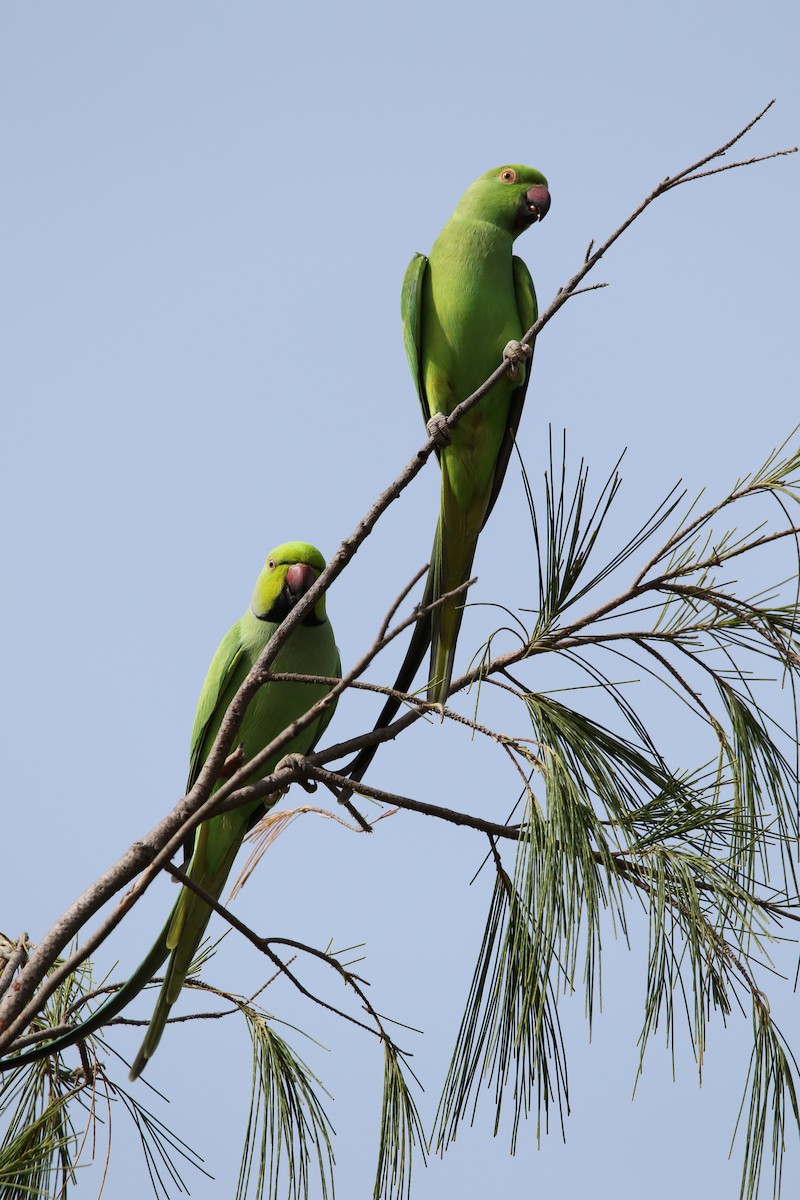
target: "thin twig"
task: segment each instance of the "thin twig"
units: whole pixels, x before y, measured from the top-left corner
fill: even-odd
[[[296,940],[278,937],[263,937],[239,919],[202,887],[183,871],[169,863],[166,869],[170,875],[198,896],[211,908],[271,960],[274,964],[306,998],[336,1015],[394,1045],[386,1032],[380,1017],[369,1001],[356,975],[345,968],[335,957],[314,947]],[[270,947],[274,944],[286,945],[324,962],[338,973],[343,980],[357,995],[377,1028],[372,1028],[350,1014],[335,1007],[309,991]]]

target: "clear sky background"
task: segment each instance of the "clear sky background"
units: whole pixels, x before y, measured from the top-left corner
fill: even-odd
[[[182,795],[192,715],[208,662],[221,635],[243,610],[267,550],[284,539],[310,539],[329,555],[423,440],[419,409],[403,357],[399,289],[411,253],[428,250],[466,185],[496,163],[526,161],[547,175],[554,200],[547,220],[517,241],[545,304],[582,261],[588,241],[605,237],[657,182],[723,142],[774,96],[779,104],[742,147],[745,158],[800,141],[799,23],[796,4],[735,2],[482,4],[410,0],[395,6],[362,4],[140,3],[4,4],[0,10],[2,561],[4,799],[0,929],[38,939],[65,906]],[[567,429],[572,456],[586,455],[598,483],[627,446],[615,530],[628,534],[677,479],[716,498],[763,459],[797,424],[798,159],[783,159],[678,189],[645,214],[592,277],[612,286],[571,301],[541,337],[519,441],[532,477],[542,478],[548,424]],[[531,1121],[511,1159],[506,1127],[493,1139],[490,1095],[445,1159],[415,1171],[414,1200],[451,1196],[736,1197],[741,1160],[726,1158],[749,1056],[749,1016],[714,1023],[702,1090],[682,1032],[673,1083],[670,1054],[654,1041],[634,1104],[647,929],[634,924],[630,951],[607,928],[602,1011],[588,1040],[580,994],[560,1005],[570,1062],[573,1115],[538,1148]],[[308,817],[280,838],[235,910],[262,931],[341,947],[361,943],[375,1007],[425,1032],[400,1036],[426,1089],[419,1102],[430,1124],[482,933],[490,879],[468,886],[486,846],[480,836],[398,814],[368,838]],[[170,1029],[147,1076],[172,1102],[146,1101],[203,1155],[217,1182],[186,1174],[194,1198],[233,1195],[249,1091],[249,1048],[244,1028],[233,1022]],[[329,1049],[288,1034],[331,1091],[340,1196],[372,1194],[382,1063],[377,1042],[320,1016],[280,982],[267,1004]],[[432,462],[335,585],[328,602],[345,665],[365,649],[389,602],[427,557],[438,503],[438,472]],[[432,724],[382,752],[369,777],[380,786],[502,818],[516,795],[516,781],[490,748]],[[519,471],[513,466],[478,553],[476,599],[535,604],[533,557]],[[176,893],[164,880],[97,957],[100,972],[118,960],[122,979],[142,958]],[[146,1169],[122,1114],[116,1117],[107,1196],[146,1195]],[[245,992],[266,975],[263,959],[229,937],[208,978]],[[337,739],[369,725],[372,708],[347,698],[329,733]],[[797,997],[775,983],[776,1007],[798,1046]],[[465,622],[461,666],[492,620],[479,611]],[[797,1143],[786,1161],[785,1196],[800,1195]],[[118,1032],[114,1043],[132,1056],[140,1034]],[[702,752],[676,732],[683,766]],[[307,975],[336,1003],[345,998],[320,975]],[[77,1194],[91,1196],[100,1175],[87,1170]],[[390,682],[396,660],[389,655],[374,677]]]

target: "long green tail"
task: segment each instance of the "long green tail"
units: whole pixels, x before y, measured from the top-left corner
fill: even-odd
[[[477,532],[471,533],[469,515],[458,513],[456,519],[459,529],[447,529],[447,536],[443,538],[441,516],[437,526],[430,572],[433,576],[432,596],[434,600],[457,588],[468,580],[477,548]],[[456,645],[466,602],[466,594],[462,592],[434,609],[431,615],[431,647],[430,674],[427,697],[431,703],[442,704],[446,701],[450,687],[455,659]]]
[[[406,653],[394,683],[394,690],[409,693],[417,673],[428,650],[432,646],[427,696],[432,703],[441,703],[446,696],[451,682],[456,644],[466,597],[460,594],[455,600],[418,618]],[[443,585],[441,517],[436,530],[424,592],[419,605],[420,610],[434,602],[436,598],[451,589]],[[381,744],[377,742],[361,749],[345,771],[353,785],[360,783]],[[401,706],[401,701],[390,696],[386,701],[374,726],[375,733],[385,728],[393,721]],[[451,588],[468,579],[477,545],[477,536],[472,542],[460,566],[465,572]],[[483,517],[484,525],[494,502],[494,496]],[[355,787],[342,793],[342,799],[348,799]]]
[[[461,595],[447,605],[421,615],[416,622],[410,643],[394,683],[394,690],[409,693],[418,671],[431,647],[430,673],[426,696],[432,703],[440,703],[446,695],[451,681],[457,637],[463,615],[465,597]],[[431,562],[419,608],[424,609],[449,588],[442,587],[441,522],[437,524],[431,556]],[[353,784],[360,782],[376,754],[379,743],[361,749],[346,772]],[[392,696],[386,700],[374,727],[375,731],[382,730],[391,723],[401,707],[401,701]],[[472,544],[466,569],[468,575],[475,552],[475,543]]]
[[[424,613],[418,619],[415,625],[410,643],[394,684],[394,690],[408,693],[431,643],[431,613]],[[345,771],[354,785],[360,782],[378,750],[379,743],[363,747]],[[401,707],[401,701],[390,696],[386,701],[374,726],[374,731],[380,731],[390,724]],[[431,566],[426,579],[425,589],[418,607],[423,608],[432,602],[434,594],[433,570]],[[344,798],[352,794],[351,790],[344,793]]]
[[[167,938],[172,918],[171,916],[156,942],[145,959],[128,981],[93,1012],[90,1016],[70,1030],[47,1042],[39,1043],[17,1055],[0,1060],[0,1072],[27,1066],[46,1057],[59,1053],[89,1036],[118,1014],[138,995],[157,972],[169,954]]]
[[[134,1061],[129,1078],[136,1079],[155,1052],[164,1030],[169,1014],[183,987],[190,967],[202,940],[212,913],[211,909],[198,895],[183,887],[165,931],[166,949],[171,955],[153,1014],[141,1047]],[[199,827],[194,853],[187,874],[215,899],[219,899],[248,826],[248,809],[214,818]],[[226,843],[220,863],[209,863],[209,838],[220,841],[223,837]]]

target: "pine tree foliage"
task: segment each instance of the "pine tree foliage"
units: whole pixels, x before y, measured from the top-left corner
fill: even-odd
[[[783,938],[782,926],[798,918],[797,887],[798,787],[795,689],[800,668],[800,619],[796,597],[800,453],[773,454],[764,466],[709,509],[678,513],[685,498],[675,490],[622,546],[595,565],[606,521],[620,489],[619,463],[592,504],[585,462],[570,483],[565,446],[557,455],[552,447],[541,506],[527,487],[540,578],[539,603],[523,649],[498,669],[528,711],[536,754],[521,742],[506,743],[529,773],[513,869],[507,869],[497,839],[490,840],[497,881],[437,1120],[437,1149],[455,1139],[460,1119],[473,1118],[482,1084],[492,1090],[496,1133],[505,1097],[512,1103],[511,1147],[516,1146],[521,1118],[536,1110],[546,1123],[554,1103],[562,1116],[569,1109],[566,1054],[559,1030],[558,999],[582,986],[589,1022],[596,1004],[603,932],[629,933],[632,903],[647,911],[647,980],[639,1068],[652,1035],[661,1024],[673,1049],[676,1022],[685,1020],[700,1075],[711,1021],[747,1004],[752,1012],[755,1045],[738,1127],[743,1146],[742,1198],[758,1195],[764,1149],[770,1147],[777,1196],[786,1136],[798,1127],[797,1064],[771,1012],[757,975],[770,968],[770,945]],[[610,674],[609,658],[693,714],[708,754],[698,765],[682,761],[684,739],[671,746],[664,706],[657,710],[665,730],[649,731],[636,704]],[[529,691],[516,672],[541,680],[554,656],[598,685],[611,715],[603,721],[550,692]],[[779,546],[790,547],[791,580],[743,596],[731,570],[744,571]],[[772,500],[782,519],[777,530],[761,519],[744,534],[724,524],[748,502]],[[598,603],[598,591],[630,567],[623,589]],[[677,526],[654,552],[653,542],[671,520]],[[587,696],[586,686],[575,684],[574,700]]]

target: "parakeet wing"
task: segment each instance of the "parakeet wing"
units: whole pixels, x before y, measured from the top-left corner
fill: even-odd
[[[243,649],[237,623],[228,632],[220,644],[208,671],[197,706],[191,737],[190,766],[187,784],[187,792],[193,786],[210,749],[224,714],[247,673],[248,665]]]
[[[406,271],[401,292],[401,314],[404,342],[408,363],[421,405],[424,423],[429,421],[431,414],[422,376],[421,346],[423,283],[428,261],[425,255],[417,253],[413,257]]]
[[[524,381],[512,394],[505,435],[498,454],[488,506],[483,521],[484,527],[493,508],[502,485],[512,451],[522,412],[531,371],[532,357],[527,360]],[[524,261],[517,256],[513,256],[513,270],[515,290],[518,311],[523,332],[527,332],[538,318],[538,304],[532,277]]]

